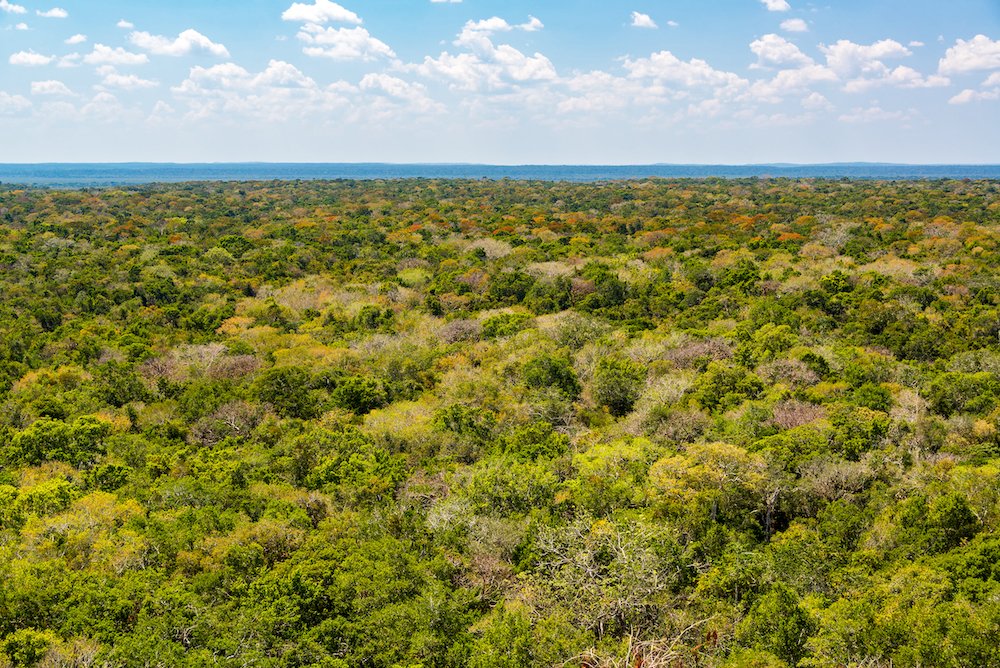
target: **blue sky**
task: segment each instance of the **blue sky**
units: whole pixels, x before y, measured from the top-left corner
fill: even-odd
[[[813,3],[802,0],[367,0],[233,0],[150,2],[127,0],[0,0],[0,162],[87,161],[227,161],[565,163],[732,163],[870,161],[926,163],[1000,163],[1000,0],[856,0]]]

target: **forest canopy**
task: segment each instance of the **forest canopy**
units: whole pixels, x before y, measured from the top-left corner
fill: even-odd
[[[0,188],[0,666],[324,666],[516,668],[534,666],[1000,666],[1000,182],[722,179],[595,183],[441,180],[202,183],[66,191]]]

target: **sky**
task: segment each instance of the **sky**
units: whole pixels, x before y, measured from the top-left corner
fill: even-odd
[[[373,0],[170,0],[0,0],[0,162],[461,162],[503,164],[705,164],[869,162],[1000,164],[1000,0]]]

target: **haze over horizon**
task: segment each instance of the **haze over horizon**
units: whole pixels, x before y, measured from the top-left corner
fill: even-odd
[[[422,0],[333,3],[329,0],[197,3],[191,0],[145,7],[123,1],[0,0],[0,130],[6,135],[0,162],[341,162],[527,164],[739,164],[868,162],[922,164],[994,164],[1000,161],[1000,4],[986,0],[815,4],[793,0],[729,0],[717,3],[636,1],[630,4],[572,1]]]

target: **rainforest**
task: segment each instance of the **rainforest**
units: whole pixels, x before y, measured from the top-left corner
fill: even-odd
[[[649,180],[595,183],[424,179],[199,183],[59,190],[0,187],[0,666],[291,666],[416,668],[653,667],[688,668],[1000,666],[1000,182],[988,180],[878,181],[756,178]]]

